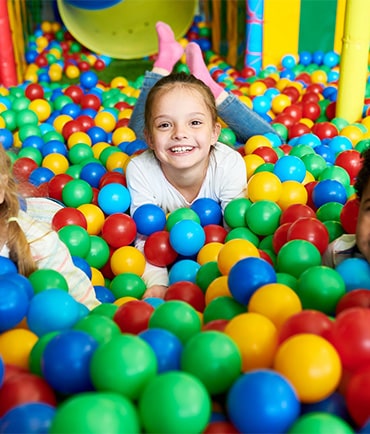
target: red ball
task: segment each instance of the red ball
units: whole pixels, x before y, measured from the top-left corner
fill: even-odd
[[[178,300],[183,301],[189,304],[196,310],[199,312],[203,312],[205,307],[205,299],[204,294],[200,287],[194,283],[189,281],[178,281],[169,286],[166,293],[164,298],[166,301],[173,300]]]
[[[325,225],[321,221],[316,218],[310,217],[302,217],[292,223],[287,233],[287,241],[298,239],[305,240],[310,242],[315,245],[322,255],[325,251],[329,243],[329,233]]]
[[[64,90],[64,94],[68,96],[72,99],[74,103],[79,104],[84,93],[82,88],[80,86],[74,85],[70,85]]]
[[[40,85],[37,83],[32,83],[28,85],[27,86],[25,90],[25,96],[32,101],[32,100],[45,98],[44,97],[44,88]]]
[[[336,117],[336,101],[333,101],[329,103],[325,110],[325,114],[328,119],[331,120]]]
[[[75,118],[76,121],[79,122],[80,127],[80,131],[85,132],[86,132],[95,125],[95,122],[93,118],[87,115],[81,115]]]
[[[135,221],[128,215],[123,213],[116,213],[108,216],[105,220],[102,227],[101,232],[102,237],[110,246],[114,248],[118,248],[132,244],[136,237],[137,233],[137,229]]]
[[[124,127],[128,127],[130,122],[130,119],[128,118],[122,118],[118,120],[116,124],[116,128]]]
[[[356,198],[347,201],[342,208],[340,215],[340,221],[342,226],[346,233],[352,234],[356,234],[356,229],[359,211],[360,205],[360,201]]]
[[[279,333],[279,342],[281,343],[290,337],[297,334],[305,333],[309,333],[317,335],[324,337],[332,327],[332,320],[326,315],[322,312],[314,310],[307,309],[293,315],[286,320],[281,327]]]
[[[314,124],[312,128],[312,133],[316,134],[321,140],[328,138],[332,138],[338,135],[338,131],[335,125],[329,122],[321,122]]]
[[[48,196],[61,202],[62,202],[62,191],[64,187],[69,181],[73,180],[73,177],[68,174],[64,173],[62,174],[58,174],[53,177],[48,183]]]
[[[99,189],[103,188],[106,185],[112,183],[116,183],[120,184],[124,186],[127,186],[126,179],[125,175],[121,173],[112,171],[114,172],[108,172],[104,173],[99,182]]]
[[[294,126],[295,121],[292,116],[282,113],[280,113],[273,119],[272,124],[278,123],[282,124],[287,128],[289,129],[293,124]]]
[[[252,77],[256,75],[256,72],[254,68],[250,67],[246,66],[248,67],[244,67],[241,72],[242,77],[247,78]]]
[[[318,103],[314,102],[307,102],[303,104],[302,113],[302,117],[309,119],[313,121],[314,121],[318,119],[321,113],[321,109]]]
[[[92,94],[89,93],[89,94],[82,95],[80,104],[82,109],[90,108],[96,111],[99,111],[101,104],[100,98],[96,95]]]
[[[66,207],[61,209],[55,213],[52,219],[51,225],[54,231],[58,231],[63,227],[69,225],[77,225],[87,230],[87,221],[85,215],[79,210],[75,208],[70,207]]]
[[[223,226],[215,224],[210,224],[203,227],[205,235],[205,244],[212,242],[215,242],[224,243],[226,237],[228,232],[227,231]]]
[[[370,308],[370,291],[367,289],[356,289],[349,292],[342,296],[338,303],[336,307],[336,315],[347,309],[353,308],[357,307]]]
[[[370,366],[366,366],[355,373],[349,379],[346,390],[346,403],[350,415],[358,427],[362,427],[368,420],[370,416]]]
[[[217,320],[213,320],[207,323],[202,326],[202,331],[206,331],[213,330],[222,332],[224,331],[226,326],[229,322],[229,320],[225,319],[215,319]]]
[[[16,180],[20,182],[24,181],[28,181],[30,175],[32,171],[36,169],[38,165],[33,159],[26,157],[21,157],[16,160],[13,164],[12,170],[14,176]]]
[[[353,149],[347,150],[340,152],[337,156],[335,161],[335,165],[339,166],[346,170],[350,177],[351,183],[353,183],[357,177],[358,173],[362,166],[363,160],[359,151]]]
[[[272,243],[274,251],[277,254],[281,248],[287,241],[287,234],[291,225],[290,221],[286,223],[280,224],[280,226],[278,227],[273,235]]]
[[[263,259],[269,263],[273,266],[274,266],[274,262],[271,256],[266,251],[262,249],[258,249],[259,255],[260,253],[260,258]]]
[[[125,303],[118,308],[113,317],[114,322],[119,326],[122,333],[130,333],[136,335],[145,330],[148,329],[149,320],[154,310],[153,306],[143,300],[133,300]]]
[[[290,139],[295,137],[299,137],[305,134],[307,134],[311,132],[310,128],[305,124],[298,122],[297,122],[289,128],[288,134]]]
[[[292,148],[293,147],[287,144],[283,144],[279,146],[279,147],[283,152],[285,155],[289,155],[290,152]]]
[[[41,377],[28,373],[20,373],[17,375],[13,375],[6,379],[0,389],[0,417],[4,416],[5,413],[14,407],[33,402],[38,402],[48,404],[55,407],[57,403],[55,393],[46,381]]]
[[[257,148],[251,153],[260,156],[266,163],[270,163],[274,164],[278,159],[278,156],[274,149],[267,146],[261,146]]]
[[[326,337],[336,349],[340,357],[343,367],[352,373],[361,368],[370,365],[370,309],[359,307],[348,309],[343,311],[338,315],[333,323],[331,328]]]
[[[164,267],[171,264],[175,261],[178,256],[178,254],[172,247],[169,240],[169,231],[158,231],[149,235],[145,242],[144,247],[144,254],[146,259],[149,263],[160,267]]]
[[[66,140],[74,133],[82,131],[81,124],[76,120],[71,120],[67,122],[66,122],[62,129],[62,134],[64,138]]]
[[[305,94],[302,96],[301,101],[304,106],[307,103],[317,103],[320,101],[320,97],[317,92],[308,91],[306,90]]]
[[[284,88],[281,93],[288,96],[291,100],[293,104],[294,103],[297,102],[300,96],[300,92],[299,91],[296,87],[292,86],[288,86]]]
[[[322,84],[318,83],[313,83],[306,87],[306,93],[312,93],[312,92],[317,94],[321,94],[324,88]]]
[[[283,114],[284,114],[291,116],[297,123],[302,117],[302,106],[299,104],[293,104],[289,106],[288,106],[283,110]]]
[[[106,67],[106,65],[104,61],[100,59],[97,59],[94,64],[94,69],[98,71],[101,71],[105,69]]]
[[[224,421],[217,421],[213,422],[210,422],[207,426],[203,432],[205,434],[237,434],[240,432],[230,423],[232,422]]]
[[[317,208],[314,203],[312,197],[312,193],[314,188],[318,183],[318,181],[313,181],[306,183],[304,186],[307,192],[307,200],[306,204],[313,210],[316,211]]]
[[[302,217],[316,217],[316,215],[312,208],[307,205],[303,204],[300,204],[296,203],[298,204],[293,204],[291,205],[282,212],[280,219],[280,224],[289,223],[287,222],[292,223],[298,219]]]

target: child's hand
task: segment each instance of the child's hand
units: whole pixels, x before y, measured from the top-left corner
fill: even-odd
[[[142,297],[142,299],[149,298],[159,298],[163,299],[167,290],[167,287],[162,285],[154,285],[152,286],[146,290]]]

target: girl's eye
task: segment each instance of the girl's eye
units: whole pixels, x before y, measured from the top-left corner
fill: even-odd
[[[170,124],[167,122],[163,122],[159,124],[158,127],[159,128],[163,129],[164,128],[168,128]]]
[[[193,125],[200,125],[203,123],[201,121],[195,120],[190,123]]]

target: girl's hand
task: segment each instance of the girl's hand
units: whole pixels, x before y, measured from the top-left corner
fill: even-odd
[[[167,289],[167,287],[162,285],[153,285],[146,290],[142,297],[142,299],[149,298],[159,298],[163,299],[166,293]]]

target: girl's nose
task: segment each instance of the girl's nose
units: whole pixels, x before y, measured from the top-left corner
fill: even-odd
[[[185,126],[181,125],[175,125],[173,132],[173,137],[177,139],[181,139],[185,137],[187,137],[186,129]]]

